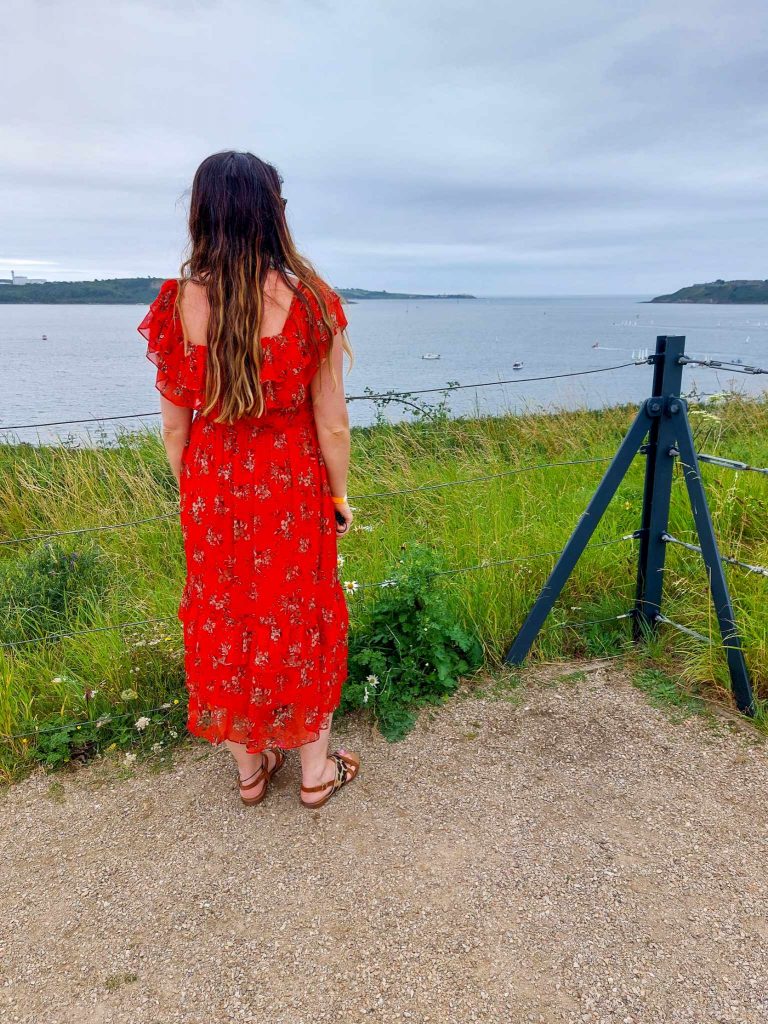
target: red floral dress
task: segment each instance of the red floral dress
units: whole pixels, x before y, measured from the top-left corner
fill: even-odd
[[[314,421],[309,385],[327,348],[319,305],[307,288],[299,285],[309,308],[295,295],[282,333],[262,340],[263,362],[261,372],[266,408],[264,416],[243,418],[228,426],[203,414],[206,347],[185,344],[177,307],[178,281],[167,280],[138,329],[148,342],[147,357],[157,366],[157,390],[175,404],[196,410],[181,467],[180,508],[187,574],[178,614],[183,624],[189,731],[216,744],[229,739],[255,752],[271,747],[293,748],[316,739],[339,702],[342,683],[346,679],[348,611],[338,578],[334,511]],[[348,324],[337,295],[329,290],[326,304],[338,330]],[[313,332],[321,346],[310,344]]]

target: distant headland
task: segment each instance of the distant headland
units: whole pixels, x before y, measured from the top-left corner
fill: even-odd
[[[768,304],[768,280],[738,280],[726,281],[719,279],[713,282],[698,284],[682,288],[673,293],[656,297],[648,301],[654,303],[691,303],[714,304]]]
[[[67,282],[29,282],[24,278],[16,278],[16,282],[0,281],[0,304],[130,304],[147,305],[153,301],[162,282],[162,278],[147,277]],[[468,294],[446,294],[436,295],[372,291],[356,288],[339,288],[338,293],[344,299],[351,302],[372,299],[419,300],[434,299],[471,299],[476,297]]]
[[[427,300],[476,299],[474,295],[464,293],[444,294],[425,294],[389,292],[385,290],[376,291],[354,288],[339,288],[338,292],[340,296],[351,301],[373,299],[420,300]]]

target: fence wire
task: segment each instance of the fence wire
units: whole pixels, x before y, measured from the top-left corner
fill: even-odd
[[[500,381],[488,381],[471,384],[449,384],[439,387],[406,391],[390,391],[383,393],[371,393],[346,396],[346,402],[359,401],[396,400],[399,396],[406,399],[414,395],[437,393],[448,393],[463,389],[475,389],[583,376],[614,371],[627,367],[646,364],[646,360],[638,361],[634,360],[625,363],[604,367],[524,378],[517,377]],[[155,417],[161,415],[159,410],[132,414],[86,417],[85,418],[10,425],[0,425],[0,433],[47,427],[69,426],[87,423],[98,423],[123,420]]]
[[[168,615],[79,630],[55,632],[41,637],[34,637],[0,644],[0,650],[20,647],[35,643],[45,643],[78,636],[127,629],[154,623],[173,621],[177,617]],[[502,565],[506,565],[560,555],[561,549],[548,550],[505,559],[487,560],[472,565],[441,570],[428,574],[430,578],[454,575]],[[362,590],[384,589],[398,586],[401,581],[396,576],[379,581],[370,583],[359,583],[355,581],[346,581],[342,585],[346,593],[350,595]],[[622,537],[589,545],[584,549],[586,551],[610,547],[635,538],[635,534],[629,534]]]
[[[768,577],[768,568],[757,565],[751,564],[723,554],[719,552],[720,559],[724,562],[744,569],[752,573]],[[701,547],[692,543],[684,541],[668,533],[663,533],[661,539],[667,543],[671,543],[701,554],[703,553]]]
[[[719,456],[697,453],[697,461],[736,471],[749,471],[758,473],[768,475],[768,467],[759,467],[751,465],[741,461]]]
[[[661,613],[657,613],[654,617],[655,622],[667,625],[679,632],[692,638],[714,649],[726,651],[731,650],[741,650],[741,644],[729,644],[726,642],[717,642],[710,636],[706,635],[673,620]],[[738,632],[733,635],[738,639],[739,637]]]
[[[730,373],[738,373],[750,375],[759,375],[768,373],[768,369],[746,364],[722,360],[717,360],[709,358],[699,359],[686,356],[681,356],[681,362],[685,365],[696,365],[705,368],[716,369],[720,369]]]
[[[557,468],[610,462],[610,456],[585,459],[568,460],[525,466],[502,472],[452,481],[445,481],[412,487],[349,496],[351,501],[355,501],[426,492],[458,486],[463,486],[505,478],[527,472]],[[43,532],[0,540],[0,547],[29,542],[47,540],[57,537],[78,535],[126,528],[178,517],[178,510],[140,519],[111,524],[60,531]]]

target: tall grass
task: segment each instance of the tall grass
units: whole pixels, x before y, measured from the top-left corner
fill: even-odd
[[[502,473],[542,463],[612,456],[636,409],[620,407],[605,410],[431,420],[354,429],[350,493],[357,511],[355,529],[343,543],[344,579],[371,583],[391,575],[404,545],[428,543],[456,568],[561,549],[608,463],[535,470],[470,484],[381,497],[373,494]],[[178,663],[170,659],[149,671],[137,671],[136,646],[155,642],[181,648],[175,615],[184,572],[179,526],[173,518],[111,531],[57,538],[53,550],[36,541],[0,547],[0,643],[167,616],[168,623],[128,631],[103,631],[0,650],[0,733],[7,735],[29,728],[31,723],[82,714],[84,692],[97,690],[101,707],[120,707],[120,694],[140,685],[139,700],[147,707],[181,696]],[[0,445],[0,537],[7,538],[137,520],[176,510],[176,489],[156,433],[122,433],[111,446],[82,446],[73,441],[54,447],[17,443]],[[580,630],[555,625],[614,615],[631,607],[636,569],[636,543],[627,542],[586,552],[531,655],[551,659],[617,650],[629,634],[626,620]],[[478,632],[489,664],[498,663],[552,565],[549,556],[445,576],[443,584],[462,619]],[[716,529],[724,554],[768,566],[768,477],[703,465],[702,469]],[[768,466],[768,400],[730,396],[721,406],[691,409],[700,450]],[[719,641],[700,557],[673,545],[668,549],[664,613]],[[753,680],[759,695],[768,699],[767,578],[727,567]],[[666,631],[652,648],[687,682],[725,692],[729,683],[722,651]],[[639,527],[644,461],[638,456],[598,530],[595,542],[621,537]],[[695,541],[683,480],[676,471],[670,529],[678,538]],[[76,566],[81,578],[39,586],[47,562]],[[25,761],[25,743],[5,740],[5,767]],[[364,590],[349,598],[353,619],[356,605],[371,592]]]

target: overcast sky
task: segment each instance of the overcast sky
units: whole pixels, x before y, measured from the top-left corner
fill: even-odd
[[[763,0],[537,0],[377,0],[82,0],[4,0],[0,46],[0,189],[0,277],[17,272],[59,280],[122,276],[175,276],[185,240],[186,191],[200,159],[223,148],[247,149],[276,164],[285,179],[289,218],[299,246],[335,286],[506,294],[653,294],[713,278],[768,278],[768,7]]]

